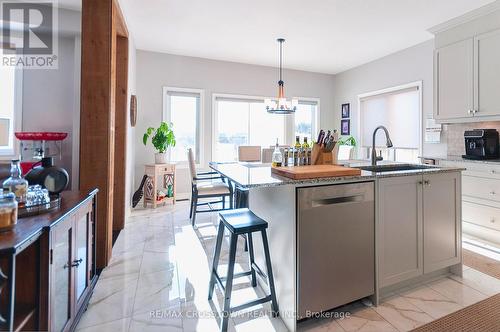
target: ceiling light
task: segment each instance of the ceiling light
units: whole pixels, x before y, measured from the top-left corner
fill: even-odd
[[[286,39],[281,38],[277,39],[279,45],[279,72],[278,91],[278,95],[277,100],[266,99],[265,103],[267,112],[275,114],[291,114],[295,112],[297,108],[298,103],[298,99],[292,99],[291,101],[287,101],[284,91],[284,83],[282,75],[283,69],[283,44]]]

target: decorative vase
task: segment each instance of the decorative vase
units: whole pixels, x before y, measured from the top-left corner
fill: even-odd
[[[167,153],[155,153],[155,163],[158,164],[166,164],[168,162],[167,159]]]

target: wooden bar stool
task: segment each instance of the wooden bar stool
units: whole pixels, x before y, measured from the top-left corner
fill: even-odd
[[[212,299],[216,281],[225,293],[222,316],[221,331],[227,331],[229,317],[231,312],[235,312],[260,304],[271,301],[273,316],[277,316],[279,311],[276,296],[268,242],[266,230],[268,226],[267,222],[257,216],[247,208],[219,212],[220,219],[218,227],[218,231],[209,287],[208,300]],[[236,278],[250,275],[252,287],[257,287],[256,274],[265,279],[267,279],[270,290],[270,294],[264,297],[243,304],[236,307],[230,308],[231,294],[233,283],[233,279]],[[234,274],[234,269],[236,254],[238,236],[247,234],[250,271]],[[230,244],[228,268],[226,277],[220,277],[217,272],[224,232],[227,227],[230,233]],[[256,232],[261,232],[266,262],[267,276],[254,261],[254,252],[252,236]]]

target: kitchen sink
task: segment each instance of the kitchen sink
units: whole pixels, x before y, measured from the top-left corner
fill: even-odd
[[[369,166],[364,166],[354,167],[356,168],[367,171],[376,172],[384,172],[405,171],[420,170],[433,168],[435,167],[425,165],[411,164],[385,164],[381,165]]]

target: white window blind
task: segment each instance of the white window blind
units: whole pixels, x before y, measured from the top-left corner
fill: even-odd
[[[414,86],[381,94],[360,98],[360,107],[361,143],[363,147],[371,147],[373,131],[377,126],[382,125],[388,129],[395,149],[419,149],[420,145],[420,92],[418,86]],[[376,147],[385,147],[386,141],[384,135],[379,132],[376,139]]]

